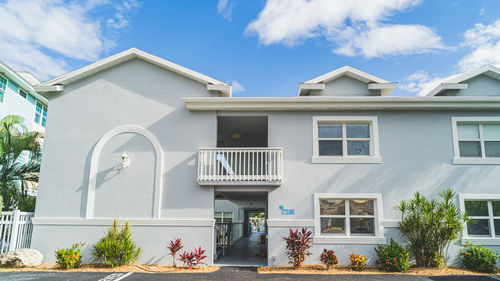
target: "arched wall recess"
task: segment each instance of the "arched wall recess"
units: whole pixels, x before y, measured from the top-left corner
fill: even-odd
[[[163,152],[159,141],[151,132],[137,125],[123,125],[125,126],[120,126],[109,131],[98,141],[92,153],[90,165],[89,179],[87,201],[85,218],[93,218],[95,202],[95,192],[96,188],[99,159],[102,151],[106,143],[115,136],[125,133],[131,133],[140,134],[150,141],[154,148],[156,157],[154,189],[153,217],[156,219],[160,219],[161,204],[162,182],[163,158]]]

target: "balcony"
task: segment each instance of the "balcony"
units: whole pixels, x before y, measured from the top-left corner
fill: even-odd
[[[283,170],[283,152],[282,148],[241,148],[200,148],[198,152],[198,183],[201,185],[262,185],[277,186],[281,185]]]

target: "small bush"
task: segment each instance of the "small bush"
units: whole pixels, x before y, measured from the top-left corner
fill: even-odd
[[[183,247],[181,240],[181,239],[178,238],[174,241],[170,241],[170,243],[168,247],[166,248],[168,248],[173,259],[173,267],[176,267],[176,260],[177,252],[181,250]]]
[[[294,269],[300,268],[302,264],[305,260],[307,256],[311,255],[309,250],[312,246],[312,237],[311,239],[312,232],[307,230],[306,228],[302,228],[300,233],[297,228],[295,231],[289,230],[289,237],[282,237],[286,242],[286,253],[289,260],[289,264],[292,264]]]
[[[321,263],[325,265],[327,270],[329,270],[331,266],[338,264],[338,259],[335,255],[333,250],[330,250],[324,249],[322,254],[320,255],[320,259]]]
[[[351,253],[350,256],[350,265],[348,266],[352,267],[350,268],[356,271],[361,271],[365,268],[367,259],[366,256],[362,255],[358,255]]]
[[[375,249],[380,263],[382,267],[385,271],[394,272],[405,272],[410,266],[409,261],[410,255],[409,250],[404,248],[391,238],[389,245],[378,245]]]
[[[80,252],[82,247],[85,246],[85,243],[75,243],[75,244],[70,247],[71,248],[62,249],[58,249],[55,253],[57,261],[55,262],[63,269],[68,269],[77,268],[79,267],[81,263],[82,255]]]
[[[118,222],[116,218],[105,236],[99,240],[99,242],[93,246],[92,254],[95,261],[112,267],[133,263],[137,260],[141,253],[141,248],[136,246],[131,237],[130,223],[126,220],[126,224],[120,229],[118,229]]]
[[[180,256],[179,260],[183,262],[185,267],[186,266],[190,269],[201,264],[205,264],[205,263],[201,261],[207,257],[205,254],[204,256],[205,250],[202,250],[201,245],[199,248],[195,248],[193,252],[183,252]]]
[[[470,270],[481,272],[490,273],[495,273],[496,264],[498,259],[498,255],[496,251],[492,250],[493,249],[484,248],[480,245],[475,245],[467,243],[460,251],[460,256],[462,263],[464,267]]]

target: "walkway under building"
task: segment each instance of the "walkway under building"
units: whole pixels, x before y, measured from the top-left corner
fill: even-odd
[[[242,237],[233,244],[231,248],[225,249],[225,252],[224,256],[220,256],[216,261],[216,265],[226,265],[251,266],[260,266],[267,265],[267,256],[261,256],[267,252],[266,244],[259,244],[260,237],[264,233],[250,233],[248,237]]]

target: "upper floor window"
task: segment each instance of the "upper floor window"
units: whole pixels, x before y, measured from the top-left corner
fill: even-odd
[[[44,127],[46,126],[47,111],[47,107],[38,101],[36,101],[35,113],[34,120],[35,123],[39,124]]]
[[[21,89],[19,89],[19,95],[23,97],[23,98],[27,98],[27,93]]]
[[[231,212],[215,212],[214,217],[216,221],[216,223],[231,223],[233,220],[233,213]]]
[[[0,76],[0,102],[3,102],[6,88],[7,83],[7,79],[2,76]]]
[[[380,163],[381,159],[379,154],[378,141],[378,128],[377,117],[372,116],[362,117],[315,116],[313,119],[313,154],[312,163]]]
[[[454,151],[455,153],[454,164],[500,164],[500,117],[453,117],[452,120],[454,143]]]

